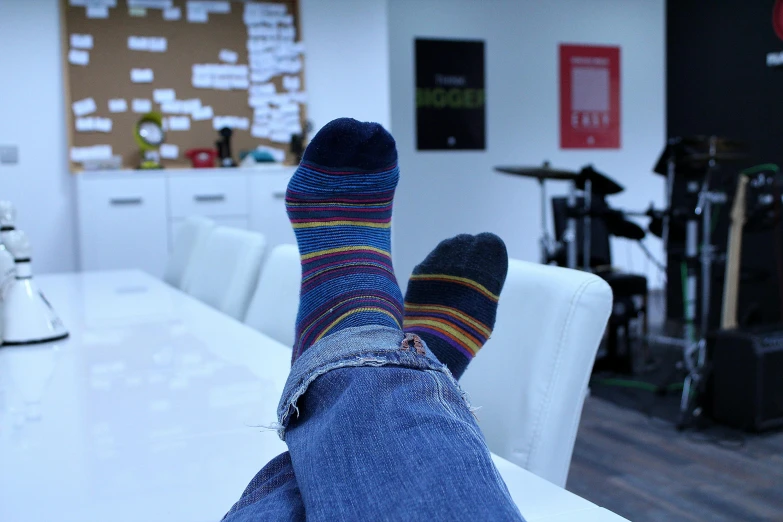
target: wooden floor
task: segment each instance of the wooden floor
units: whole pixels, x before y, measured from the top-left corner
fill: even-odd
[[[622,408],[599,398],[589,397],[585,405],[575,447],[567,489],[634,522],[659,521],[663,522],[692,521],[704,522],[767,521],[783,522],[783,433],[747,437],[742,441],[703,440],[694,432],[677,432],[672,425],[633,410]]]

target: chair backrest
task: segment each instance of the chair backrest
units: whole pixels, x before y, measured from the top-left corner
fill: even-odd
[[[199,249],[204,247],[207,238],[215,226],[214,222],[207,218],[199,216],[190,216],[178,227],[173,238],[172,248],[169,254],[164,273],[164,281],[173,286],[182,289],[187,285],[193,265],[193,261],[198,255]]]
[[[193,273],[187,286],[183,290],[209,305],[239,320],[243,320],[252,294],[256,287],[266,242],[264,236],[258,233],[227,227],[217,226],[210,234],[203,249],[199,249],[198,255],[194,262]]]
[[[295,334],[295,326],[299,303],[301,280],[301,266],[299,252],[296,245],[284,244],[275,247],[270,253],[263,267],[255,293],[248,308],[245,320],[246,324],[289,347],[293,347]]]
[[[584,272],[510,259],[508,276],[501,294],[495,328],[486,345],[471,363],[460,381],[474,406],[480,408],[475,412],[490,449],[500,456],[560,486],[565,486],[582,409],[595,356],[612,307],[612,293],[609,285],[597,276]]]

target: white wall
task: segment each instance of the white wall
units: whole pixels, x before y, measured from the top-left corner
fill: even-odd
[[[300,0],[302,32],[306,47],[305,82],[309,97],[308,115],[314,124],[314,132],[333,119],[340,117],[351,117],[364,121],[380,122],[385,128],[390,129],[390,97],[387,0]]]
[[[73,183],[66,171],[66,144],[58,4],[58,0],[1,0],[0,5],[0,120],[0,144],[18,146],[20,162],[16,165],[0,165],[0,199],[9,199],[16,204],[18,212],[18,227],[28,233],[34,250],[34,267],[40,272],[75,270],[76,256]]]
[[[576,169],[589,162],[627,187],[625,192],[608,200],[615,206],[642,210],[652,201],[662,203],[664,181],[650,171],[665,140],[665,21],[663,0],[389,0],[392,125],[400,154],[401,180],[395,204],[395,268],[403,286],[412,268],[442,239],[460,233],[495,232],[506,241],[511,257],[537,262],[540,215],[538,183],[493,172],[494,165],[536,165],[547,159],[555,166]],[[416,152],[415,147],[414,39],[418,37],[481,39],[485,41],[487,145],[486,151]],[[622,149],[585,152],[559,150],[558,43],[612,44],[621,46]],[[621,240],[613,242],[614,264],[638,271],[648,270],[651,285],[661,286],[661,279],[636,246]],[[662,258],[658,240],[647,240],[658,259]],[[565,192],[563,184],[549,184],[550,195]]]

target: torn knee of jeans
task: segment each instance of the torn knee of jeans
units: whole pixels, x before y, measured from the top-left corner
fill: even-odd
[[[417,354],[421,355],[425,355],[424,347],[420,337],[417,335],[409,333],[406,333],[404,338],[401,343],[401,350],[408,351],[412,347],[415,349]]]

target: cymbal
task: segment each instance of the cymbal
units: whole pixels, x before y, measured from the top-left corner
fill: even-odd
[[[621,237],[633,240],[641,240],[646,236],[645,232],[640,226],[633,222],[622,217],[616,217],[612,218],[609,217],[605,220],[608,233],[617,237]]]
[[[693,162],[706,162],[713,158],[717,161],[735,161],[745,159],[747,154],[740,152],[717,152],[713,157],[708,153],[696,153],[686,156],[687,159]]]
[[[581,170],[576,181],[576,187],[583,191],[587,180],[591,180],[591,192],[596,195],[611,195],[619,193],[623,191],[624,187],[610,178],[606,175],[594,169],[593,165],[588,165]]]
[[[570,170],[553,168],[546,162],[541,166],[536,167],[514,166],[496,166],[495,170],[499,172],[514,175],[538,179],[540,182],[547,179],[556,180],[565,180],[567,181],[576,180],[579,175],[579,173]]]
[[[744,150],[746,146],[744,142],[713,136],[692,136],[690,137],[678,137],[669,139],[653,169],[655,173],[667,175],[669,158],[673,158],[676,172],[687,177],[702,178],[706,173],[706,169],[711,158],[710,153],[711,143],[714,143],[714,159],[718,162],[738,161],[746,158]]]

